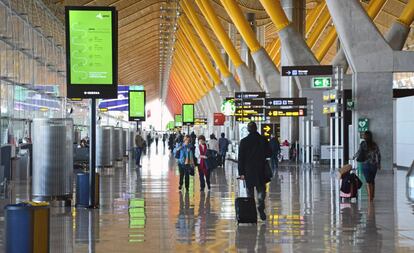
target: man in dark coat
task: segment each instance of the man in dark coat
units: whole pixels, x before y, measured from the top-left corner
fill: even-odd
[[[238,171],[241,180],[246,180],[247,193],[249,197],[254,197],[254,190],[255,186],[258,196],[258,211],[262,220],[266,220],[265,207],[265,168],[266,158],[271,157],[271,149],[266,139],[257,132],[257,125],[253,122],[248,123],[248,129],[249,135],[241,140],[239,148],[238,161]]]

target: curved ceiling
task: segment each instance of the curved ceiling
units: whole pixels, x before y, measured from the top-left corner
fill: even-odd
[[[125,85],[143,84],[150,100],[160,98],[160,90],[164,72],[170,70],[167,66],[171,60],[172,48],[176,38],[171,34],[176,32],[178,28],[175,23],[178,14],[183,13],[178,7],[178,0],[58,0],[43,0],[60,19],[64,20],[64,6],[77,5],[115,6],[119,12],[119,83]],[[278,37],[274,26],[258,0],[237,0],[241,8],[246,13],[255,13],[257,25],[264,28],[265,38],[264,45],[268,50]],[[389,29],[396,18],[400,15],[408,0],[388,0],[375,20],[376,25],[383,34]],[[172,104],[182,102],[179,80],[185,79],[185,75],[178,73],[181,69],[175,69],[174,87],[168,87],[168,95],[173,97],[168,104]],[[224,28],[228,31],[231,21],[219,0],[210,0]],[[198,8],[196,8],[199,17],[217,48],[221,49],[220,44]],[[334,43],[322,61],[323,65],[330,63],[336,53],[336,43]],[[324,30],[318,38],[313,49],[317,48],[324,39],[327,33],[332,27],[332,21],[329,21]],[[324,0],[306,0],[307,15]],[[411,32],[405,48],[410,48],[414,41],[414,37]],[[371,1],[363,0],[361,4],[366,5]],[[180,108],[172,105],[168,107],[174,111],[171,107]],[[237,33],[235,38],[240,38]],[[236,48],[240,50],[238,43]]]

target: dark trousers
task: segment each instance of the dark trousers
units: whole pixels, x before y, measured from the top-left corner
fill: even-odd
[[[179,169],[180,179],[179,183],[180,187],[182,187],[185,179],[185,188],[188,189],[189,187],[189,172],[185,167],[185,165],[183,165],[179,164]]]
[[[223,169],[225,167],[226,153],[227,152],[222,152],[220,153],[222,165]]]
[[[271,164],[273,173],[274,172],[278,169],[278,164],[279,160],[278,159],[278,155],[276,154],[272,154],[271,159]]]
[[[201,190],[204,190],[206,182],[207,184],[208,189],[210,189],[210,172],[207,172],[207,174],[205,174],[200,170],[199,170],[200,186]]]
[[[136,147],[135,150],[135,159],[136,165],[140,165],[141,156],[142,152],[142,148]]]
[[[260,213],[265,211],[265,199],[266,195],[265,186],[257,186],[256,188],[258,203],[258,210]],[[248,197],[254,198],[254,187],[248,187],[247,189],[247,193]]]

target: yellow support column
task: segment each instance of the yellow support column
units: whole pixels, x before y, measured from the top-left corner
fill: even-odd
[[[196,0],[196,2],[206,19],[209,24],[225,50],[236,68],[243,64],[243,62],[240,56],[226,32],[222,26],[209,1],[201,0]]]
[[[180,58],[180,60],[176,62],[177,66],[181,69],[180,70],[179,72],[183,74],[182,75],[186,77],[185,79],[188,81],[189,81],[190,86],[185,88],[187,88],[187,92],[191,93],[193,96],[194,97],[200,96],[202,94],[200,94],[194,89],[194,85],[198,84],[199,80],[198,76],[197,75],[194,71],[193,68],[191,68],[185,60],[183,56],[179,54],[177,54]]]
[[[216,85],[220,83],[220,79],[216,71],[213,66],[212,66],[209,58],[197,40],[195,36],[192,32],[189,26],[187,18],[185,16],[181,16],[179,21],[179,25],[187,36],[186,37],[189,41],[194,49],[199,58]]]
[[[241,10],[236,1],[232,0],[221,0],[221,2],[223,6],[233,21],[234,24],[237,28],[250,50],[251,50],[252,54],[260,50],[261,46],[256,37],[256,35],[245,18],[242,11]]]
[[[410,26],[413,21],[414,17],[414,0],[410,0],[407,4],[399,18],[396,20],[400,23],[403,24],[408,27],[409,26]]]
[[[279,31],[283,29],[287,26],[288,26],[290,22],[287,17],[280,3],[280,1],[270,0],[260,0],[261,3],[264,8],[269,15],[272,21],[276,27],[276,30]]]
[[[202,76],[203,80],[207,86],[208,89],[212,88],[214,85],[208,76],[205,70],[203,67],[202,63],[200,63],[199,59],[194,51],[194,50],[190,45],[182,30],[177,33],[177,38],[181,47],[183,47],[184,51],[188,52],[193,63],[199,71],[199,72]]]
[[[178,54],[182,60],[185,66],[191,70],[192,76],[196,78],[196,82],[192,83],[194,84],[192,88],[196,90],[196,91],[200,96],[204,94],[203,93],[207,91],[207,89],[198,77],[201,77],[201,80],[203,75],[199,69],[190,61],[186,55],[188,52],[181,47],[177,47],[176,53],[178,53]]]
[[[184,10],[191,22],[194,26],[197,32],[213,59],[216,63],[220,70],[220,71],[224,77],[229,77],[231,74],[227,66],[221,56],[219,52],[216,48],[214,44],[209,37],[204,27],[201,23],[196,14],[191,2],[184,0],[181,2]]]
[[[256,68],[261,78],[261,83],[265,91],[273,95],[279,95],[280,91],[280,75],[278,70],[269,55],[266,51],[260,44],[256,37],[256,35],[250,26],[238,4],[236,0],[221,0],[222,4],[232,20],[237,29],[238,30],[250,51],[257,68]],[[261,90],[263,89],[258,85],[243,85],[254,91]],[[250,80],[246,83],[253,83],[251,82],[256,80]]]

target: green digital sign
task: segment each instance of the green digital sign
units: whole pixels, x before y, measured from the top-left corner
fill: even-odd
[[[182,107],[182,114],[183,124],[194,124],[194,104],[183,104]]]
[[[182,115],[180,114],[176,114],[175,117],[175,127],[181,127],[182,125]]]
[[[117,36],[117,16],[115,8],[111,7],[66,7],[65,11],[66,15],[66,32],[68,97],[89,98],[115,98],[117,95]]]
[[[145,91],[133,90],[128,91],[129,97],[129,111],[128,109],[129,115],[129,121],[145,121],[146,117],[145,111],[146,112],[145,106],[146,104],[146,96]]]
[[[166,129],[169,130],[173,130],[175,126],[174,123],[174,121],[169,121],[167,124]]]

